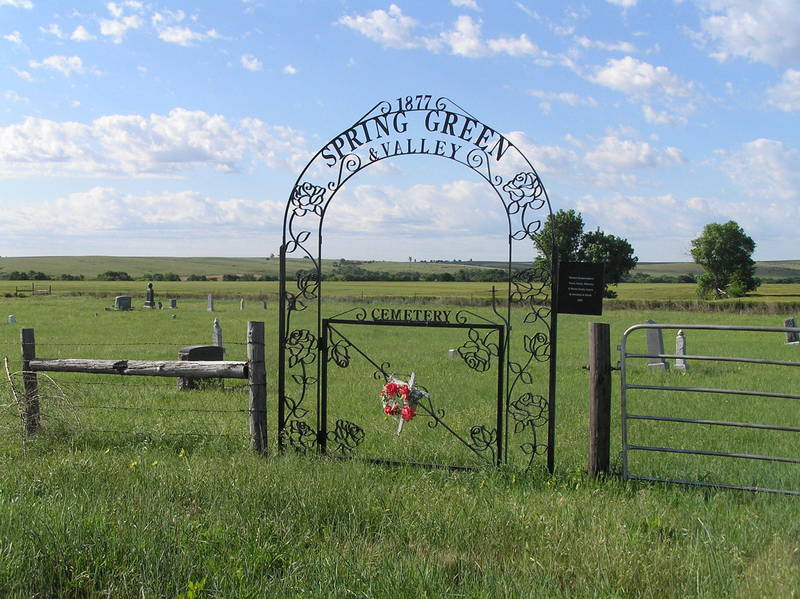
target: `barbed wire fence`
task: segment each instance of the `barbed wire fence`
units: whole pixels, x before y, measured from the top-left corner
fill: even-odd
[[[208,363],[174,359],[177,344],[146,342],[114,343],[37,343],[26,357],[25,341],[0,343],[2,370],[0,374],[0,428],[7,438],[18,438],[23,447],[36,437],[62,438],[98,446],[136,441],[173,443],[177,446],[214,444],[224,449],[239,449],[248,445],[260,452],[266,451],[266,375],[263,360],[263,323],[249,322],[247,342],[225,342],[225,351],[240,360]],[[156,373],[145,376],[133,376],[140,372],[127,372],[127,364],[152,365]],[[259,381],[248,375],[254,369],[248,356],[254,352],[260,363],[256,368]],[[97,365],[111,362],[116,367],[109,372],[100,370]],[[215,372],[213,365],[224,365],[225,371]],[[238,377],[228,377],[233,364]],[[191,385],[179,384],[180,379],[191,379]],[[201,375],[191,365],[204,368]],[[172,361],[163,360],[171,353]]]

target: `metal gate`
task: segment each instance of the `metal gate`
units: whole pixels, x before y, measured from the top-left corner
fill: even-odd
[[[631,334],[639,330],[658,332],[665,330],[700,331],[719,331],[728,338],[736,332],[782,334],[799,333],[800,329],[786,327],[739,326],[646,323],[633,326],[624,331],[620,347],[621,394],[622,472],[624,479],[639,480],[800,495],[800,476],[797,443],[800,426],[800,395],[782,390],[798,391],[798,361],[749,357],[678,353],[670,354],[654,350],[651,343],[646,353],[630,351]],[[724,386],[676,384],[679,377],[709,381],[740,378],[756,386],[759,382],[764,389],[743,389]],[[670,476],[664,454],[685,458],[699,456],[704,463],[700,468],[687,469]],[[775,484],[758,484],[755,464],[773,464],[788,471],[764,473],[764,480]],[[750,469],[723,467],[709,472],[708,461],[747,463]],[[658,372],[640,368],[632,369],[632,363],[646,359],[661,365]],[[634,456],[663,456],[637,468],[632,468],[630,462]],[[753,473],[749,484],[712,478]],[[670,371],[668,360],[676,360],[679,365],[692,364],[692,370]],[[796,353],[800,348],[786,343],[784,353]],[[724,413],[739,414],[739,418],[723,419]],[[753,415],[761,415],[763,422],[754,422]],[[648,442],[648,438],[660,439],[665,442]],[[773,451],[745,450],[753,448]],[[634,338],[634,345],[642,340]]]

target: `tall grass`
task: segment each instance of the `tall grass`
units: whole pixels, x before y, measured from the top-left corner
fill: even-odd
[[[800,588],[797,499],[781,496],[621,482],[614,476],[595,482],[584,476],[587,430],[587,322],[609,321],[615,341],[629,325],[645,320],[780,325],[783,319],[774,315],[628,311],[610,311],[603,317],[562,316],[560,320],[556,473],[552,478],[539,466],[526,475],[513,468],[480,468],[470,472],[383,467],[355,461],[293,455],[257,457],[248,450],[244,390],[210,386],[188,394],[176,391],[174,381],[112,379],[114,383],[147,384],[147,388],[86,384],[103,378],[54,376],[58,390],[43,382],[45,429],[23,445],[12,406],[0,412],[0,597],[789,597]],[[17,314],[18,325],[0,324],[0,352],[18,366],[19,327],[35,327],[39,356],[129,359],[176,359],[179,347],[210,342],[212,318],[221,319],[229,360],[243,359],[246,320],[266,320],[271,449],[275,450],[275,303],[265,311],[253,301],[241,312],[236,301],[218,301],[216,314],[205,312],[205,299],[181,299],[178,311],[105,312],[103,299],[76,296],[4,300],[0,312]],[[402,452],[415,443],[416,418],[398,440],[379,412],[375,383],[362,371],[336,372],[333,411],[353,416],[361,409],[371,431]],[[729,349],[797,360],[797,347],[753,336],[730,341],[688,335],[690,351]],[[683,379],[786,388],[794,378],[695,366]],[[782,418],[794,417],[789,407],[731,404],[746,417],[762,417],[768,409]],[[440,355],[438,346],[408,361],[448,377],[449,362],[428,363]],[[76,406],[88,402],[143,408],[175,408],[162,411],[84,409]],[[726,440],[682,431],[675,440],[717,443]],[[613,454],[619,450],[618,401],[615,391]],[[664,399],[644,397],[648,410],[668,409]],[[690,397],[686,408],[714,410],[719,407]],[[679,373],[654,374],[641,367],[635,376],[678,378]],[[392,341],[378,335],[363,342],[377,348]],[[0,386],[0,406],[8,403],[8,386]],[[672,461],[636,466],[675,468]],[[706,462],[701,467],[716,475],[718,465]],[[229,412],[188,412],[215,407]],[[104,427],[116,433],[86,432]],[[751,466],[738,464],[744,477]]]

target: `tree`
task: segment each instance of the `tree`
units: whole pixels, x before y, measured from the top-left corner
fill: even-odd
[[[638,260],[631,245],[625,239],[604,233],[599,229],[587,233],[583,231],[584,223],[580,213],[570,209],[566,211],[560,210],[550,216],[540,230],[533,237],[534,245],[540,255],[533,261],[537,267],[548,268],[551,262],[552,244],[555,239],[556,254],[555,258],[560,262],[591,262],[604,264],[604,297],[615,297],[616,293],[610,290],[607,286],[618,284],[626,274],[636,266]]]
[[[740,297],[760,286],[760,280],[755,277],[755,263],[752,257],[756,244],[734,220],[724,224],[712,223],[705,226],[701,235],[697,238],[691,241],[691,254],[695,262],[706,271],[698,277],[698,294],[704,297],[720,297],[724,295]]]
[[[556,260],[563,262],[576,261],[584,225],[582,217],[580,213],[571,209],[567,211],[559,210],[553,214],[549,215],[546,221],[539,231],[533,235],[533,242],[540,255],[535,261],[536,266],[548,268],[552,258],[553,240],[555,236]]]
[[[604,297],[616,297],[616,293],[608,288],[609,284],[617,285],[627,273],[636,266],[638,259],[634,254],[634,250],[627,240],[613,235],[607,235],[598,228],[596,231],[586,233],[581,236],[580,245],[577,256],[579,262],[604,263]]]

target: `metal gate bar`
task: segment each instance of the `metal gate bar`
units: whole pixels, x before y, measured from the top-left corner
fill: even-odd
[[[723,457],[785,463],[800,463],[798,458],[759,455],[631,444],[628,440],[628,420],[635,420],[707,425],[800,433],[800,428],[767,424],[659,416],[627,413],[628,390],[651,390],[749,396],[799,400],[800,395],[746,390],[660,385],[627,384],[627,359],[632,358],[650,358],[696,360],[758,364],[791,367],[800,367],[800,362],[769,360],[742,357],[637,353],[627,353],[627,345],[629,334],[640,329],[669,329],[787,333],[791,332],[800,333],[800,328],[722,325],[670,324],[644,323],[629,328],[624,332],[620,346],[621,404],[622,448],[621,449],[623,479],[683,484],[709,487],[800,495],[800,491],[679,479],[635,475],[630,473],[628,463],[629,451],[642,451]]]

